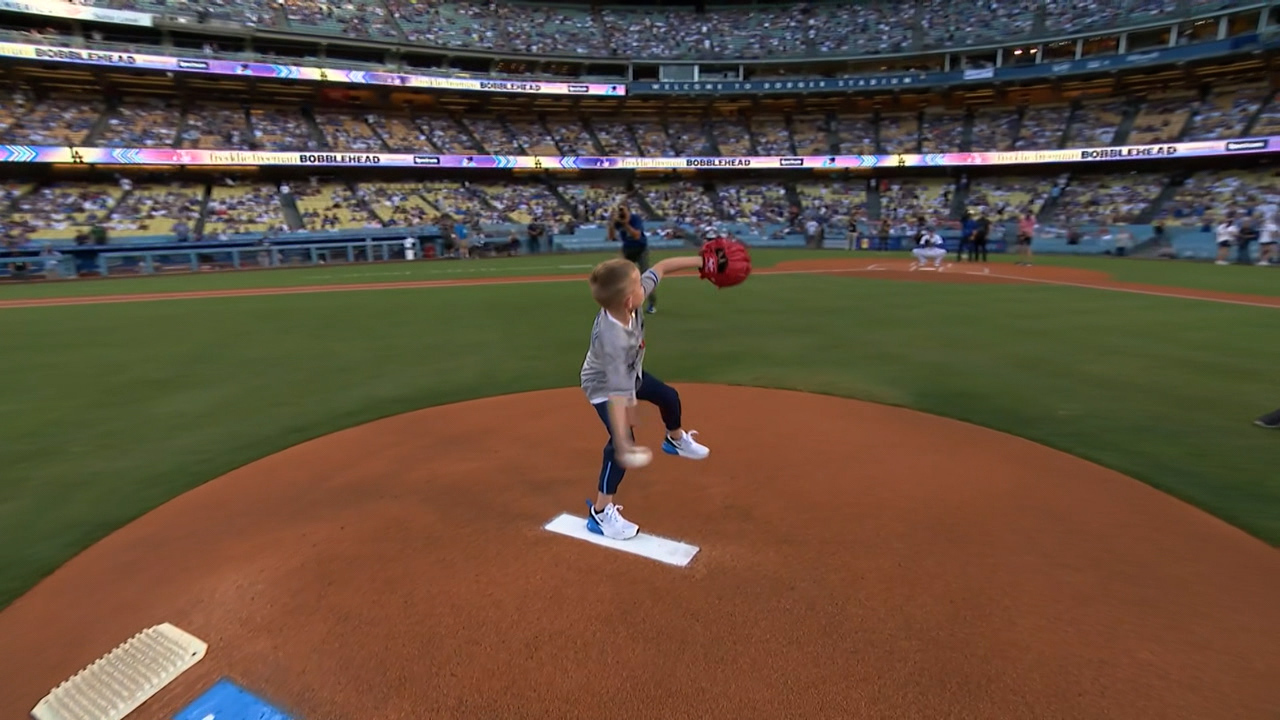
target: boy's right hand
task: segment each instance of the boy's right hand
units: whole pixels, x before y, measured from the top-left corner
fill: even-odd
[[[628,469],[644,467],[651,462],[653,455],[651,450],[642,446],[629,445],[626,447],[619,447],[615,448],[615,456],[619,464]]]

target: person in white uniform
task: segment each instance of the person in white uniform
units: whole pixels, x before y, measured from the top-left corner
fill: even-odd
[[[1215,227],[1215,235],[1218,251],[1216,265],[1226,265],[1230,264],[1228,257],[1231,247],[1235,245],[1239,232],[1239,228],[1235,222],[1233,216],[1229,215]]]
[[[1270,265],[1276,253],[1277,245],[1280,241],[1280,228],[1277,224],[1274,212],[1264,217],[1259,240],[1259,259],[1257,264],[1261,266]]]
[[[917,261],[917,267],[929,267],[931,262],[933,268],[940,269],[944,258],[947,254],[942,237],[933,228],[929,226],[921,236],[917,246],[912,251]]]

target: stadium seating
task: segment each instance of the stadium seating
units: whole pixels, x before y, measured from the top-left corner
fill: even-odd
[[[893,178],[884,182],[884,186],[880,193],[881,203],[881,217],[898,221],[913,220],[918,217],[923,217],[932,222],[942,217],[951,216],[948,199],[954,183],[944,178],[929,178],[915,179]]]
[[[879,131],[880,151],[890,154],[901,153],[915,153],[920,151],[920,128],[919,117],[917,113],[895,113],[881,116],[879,120]]]
[[[1126,144],[1151,144],[1176,141],[1180,139],[1196,106],[1198,101],[1194,93],[1183,92],[1150,98],[1136,117]]]
[[[840,117],[836,124],[835,131],[838,138],[838,146],[839,154],[874,154],[878,151],[877,144],[877,131],[874,123],[870,118]]]
[[[521,225],[526,225],[536,219],[545,222],[558,221],[566,217],[565,209],[550,188],[539,184],[474,183],[472,187],[487,205],[495,209],[500,222],[511,222]]]
[[[968,146],[965,136],[966,120],[964,111],[944,110],[926,111],[923,116],[923,124],[920,130],[921,152],[934,153],[959,152]]]
[[[758,227],[765,225],[782,224],[786,222],[788,207],[792,204],[787,196],[786,188],[780,184],[756,182],[757,183],[724,183],[719,186],[718,196],[721,208],[721,217],[728,221]]]
[[[575,183],[560,186],[560,192],[575,211],[578,218],[583,224],[603,224],[608,221],[610,213],[628,189],[618,184],[606,184],[602,183],[582,184]]]
[[[700,12],[689,5],[652,7],[531,3],[520,0],[498,2],[423,0],[279,0],[212,1],[176,0],[96,0],[99,5],[194,18],[203,14],[215,19],[269,29],[372,40],[409,42],[445,48],[483,49],[509,53],[607,58],[754,58],[906,52],[912,50],[917,35],[925,48],[958,47],[1032,36],[1037,32],[1037,16],[1042,17],[1044,34],[1102,29],[1159,18],[1180,9],[1179,0],[1012,0],[996,3],[985,0],[952,0],[836,2],[832,0],[755,5],[748,9],[713,5]],[[1222,0],[1190,0],[1192,10],[1209,11],[1225,5]]]
[[[205,191],[203,185],[187,182],[180,182],[167,185],[147,185],[132,188],[113,210],[108,228],[113,236],[164,237],[175,237],[175,225],[181,223],[186,226],[188,238],[196,228],[201,214]]]
[[[329,148],[344,151],[371,152],[382,152],[386,149],[367,118],[368,117],[347,113],[322,111],[315,114],[315,120]]]
[[[1126,102],[1122,100],[1110,100],[1085,103],[1072,114],[1066,142],[1067,147],[1104,147],[1112,144],[1117,130],[1122,123],[1126,110]]]
[[[291,108],[253,108],[248,115],[256,144],[259,149],[271,151],[302,150],[311,150],[318,149],[318,145],[301,113]]]
[[[270,184],[258,184],[245,186],[216,184],[211,189],[203,229],[204,237],[212,239],[224,236],[278,232],[288,227],[278,195],[278,189]]]
[[[150,102],[145,99],[122,104],[113,111],[109,111],[105,126],[95,140],[94,145],[110,147],[172,147],[178,142],[178,131],[182,121],[182,109],[162,101]]]
[[[589,122],[593,133],[598,140],[604,154],[615,156],[653,155],[650,149],[637,145],[637,136],[633,131],[633,126],[592,120]],[[649,132],[655,132],[652,128]]]
[[[423,226],[436,222],[440,214],[439,210],[429,204],[421,193],[422,187],[421,182],[407,181],[406,182],[366,183],[361,185],[360,189],[365,195],[370,211],[386,225],[396,225],[408,227]]]
[[[1227,139],[1241,136],[1265,102],[1269,93],[1266,87],[1258,84],[1215,87],[1191,119],[1185,136],[1186,140]]]
[[[707,219],[721,217],[710,198],[703,188],[693,183],[685,182],[658,182],[642,184],[642,194],[648,205],[655,211],[657,219],[675,223],[699,226],[706,224]]]
[[[1048,196],[1049,183],[1045,178],[1005,176],[984,176],[974,180],[971,184],[967,201],[967,210],[976,217],[984,215],[992,220],[1014,220],[1028,210],[1038,214]]]
[[[867,195],[864,183],[830,182],[809,181],[796,183],[795,187],[797,196],[806,212],[812,212],[821,218],[825,218],[832,222],[845,221],[861,214],[866,204]]]
[[[105,107],[105,102],[68,97],[54,97],[36,101],[20,93],[13,96],[14,108],[2,135],[3,142],[9,144],[46,145],[81,144],[101,118]]]
[[[210,238],[255,233],[296,233],[463,222],[485,231],[505,232],[538,219],[556,229],[577,227],[574,243],[598,243],[609,212],[633,182],[632,203],[660,239],[714,221],[765,242],[795,243],[792,230],[811,217],[841,229],[853,218],[864,228],[887,218],[898,228],[917,217],[949,227],[964,209],[1007,221],[1028,208],[1056,227],[1146,222],[1153,214],[1196,236],[1210,219],[1227,212],[1243,213],[1280,196],[1280,181],[1268,170],[1199,171],[1182,182],[1183,167],[1163,172],[1082,172],[1074,168],[1021,167],[1002,175],[877,177],[878,190],[849,175],[753,178],[743,175],[590,178],[506,179],[487,174],[473,183],[431,174],[416,180],[336,182],[331,172],[310,184],[301,181],[285,201],[275,185],[248,180],[126,185],[107,181],[7,183],[4,217],[9,237],[67,241],[97,223],[117,237],[172,236],[183,225]],[[817,103],[799,111],[784,102],[678,111],[639,98],[635,113],[605,111],[585,97],[543,106],[549,115],[512,111],[500,99],[487,110],[461,110],[445,101],[392,110],[329,109],[322,94],[306,109],[260,94],[246,103],[53,95],[12,84],[0,113],[3,143],[202,148],[522,154],[697,155],[861,154],[1049,149],[1280,134],[1280,108],[1269,85],[1218,83],[1211,90],[1137,94],[1052,104],[964,106],[951,96],[945,106],[916,107],[913,92],[856,113]],[[1042,26],[1050,31],[1093,29],[1179,10],[1188,1],[938,0],[763,5],[741,8],[565,6],[521,2],[475,3],[437,0],[214,0],[98,0],[101,5],[243,22],[275,30],[513,52],[614,58],[765,57],[902,50],[920,41],[930,47],[955,47],[1023,36]],[[1015,94],[993,93],[978,102],[1013,103]],[[1066,248],[1062,252],[1097,251],[1097,243]],[[1188,0],[1194,8],[1218,7],[1209,0]]]
[[[661,122],[650,120],[632,121],[631,126],[637,143],[643,155],[653,157],[676,156],[680,154],[674,145],[667,131]]]
[[[31,240],[69,240],[96,224],[105,225],[110,214],[125,192],[119,184],[89,183],[85,184],[55,183],[39,188],[17,198],[14,203],[14,211],[9,214],[6,222],[22,229]]]
[[[249,147],[249,141],[252,136],[248,124],[247,117],[243,109],[214,105],[200,107],[199,112],[188,112],[182,133],[182,146],[204,149],[244,149]]]
[[[740,119],[719,118],[711,122],[710,131],[719,155],[740,156],[748,156],[756,154],[752,145],[752,137],[747,123]],[[698,146],[700,130],[690,123],[686,132],[681,138],[681,145],[691,148]],[[697,151],[686,151],[686,154],[692,154]]]
[[[1064,104],[1051,104],[1040,106],[1028,107],[1023,114],[1018,135],[1012,149],[1019,150],[1037,150],[1056,149],[1064,146],[1064,136],[1071,113],[1071,106]]]
[[[796,153],[804,155],[823,155],[832,152],[832,138],[828,118],[821,115],[794,116],[791,121],[791,136]]]
[[[361,198],[348,185],[341,183],[316,183],[316,184],[294,189],[297,209],[301,217],[304,229],[312,231],[325,230],[342,230],[381,225],[371,214]]]
[[[1004,151],[1012,149],[1017,138],[1020,122],[1018,110],[1011,108],[987,107],[977,110],[974,114],[971,137],[971,149],[975,151]]]
[[[1280,204],[1280,179],[1273,170],[1237,170],[1202,171],[1187,179],[1177,190],[1172,198],[1161,209],[1160,215],[1171,223],[1185,227],[1200,227],[1214,224],[1229,213],[1241,216],[1263,203]]]
[[[281,4],[291,29],[307,32],[315,32],[332,35],[347,35],[377,39],[397,39],[400,33],[389,17],[381,2],[374,0],[346,0],[342,2],[330,2],[326,0],[282,0]]]
[[[501,211],[489,204],[482,193],[472,190],[469,183],[460,183],[445,181],[427,181],[422,184],[422,194],[428,202],[439,210],[442,215],[453,220],[465,219],[487,225],[501,225],[511,222]]]
[[[1151,173],[1109,173],[1095,176],[1073,176],[1054,206],[1053,216],[1056,220],[1065,218],[1078,223],[1104,224],[1136,222],[1166,183],[1167,175]]]
[[[593,155],[600,154],[600,150],[592,140],[581,118],[569,116],[547,118],[545,124],[558,151],[553,154],[570,155]],[[634,155],[632,150],[625,155]]]

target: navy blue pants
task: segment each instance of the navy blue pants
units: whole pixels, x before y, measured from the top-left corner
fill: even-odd
[[[636,399],[654,404],[659,408],[664,425],[668,431],[681,428],[681,401],[677,391],[657,378],[643,371],[636,392]],[[614,495],[626,471],[623,466],[616,462],[613,437],[611,432],[609,441],[604,447],[602,464],[597,490],[606,495]],[[607,429],[609,429],[609,402],[605,401],[592,405]],[[630,433],[630,427],[625,430]]]

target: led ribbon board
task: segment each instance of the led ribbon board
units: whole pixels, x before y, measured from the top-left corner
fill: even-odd
[[[118,148],[0,145],[0,162],[19,163],[100,164],[155,166],[366,166],[480,169],[590,170],[679,169],[830,169],[957,167],[1093,162],[1147,159],[1174,159],[1274,152],[1280,145],[1280,135],[1257,138],[1098,148],[995,152],[883,155],[697,157],[529,156],[391,153],[289,152],[155,148]]]
[[[626,96],[626,84],[550,82],[538,80],[524,81],[490,78],[482,79],[437,75],[415,75],[373,71],[235,61],[198,57],[175,57],[2,42],[0,46],[0,57],[99,66],[237,76],[416,88],[526,94]]]

